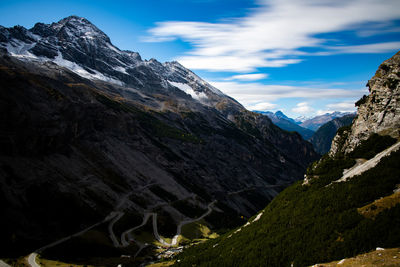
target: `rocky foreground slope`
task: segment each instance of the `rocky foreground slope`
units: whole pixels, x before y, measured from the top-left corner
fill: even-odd
[[[130,228],[140,225],[146,214],[157,214],[158,232],[165,237],[172,237],[177,231],[177,225],[182,221],[198,217],[212,207],[212,213],[204,219],[215,229],[234,225],[263,207],[284,187],[301,177],[307,165],[317,157],[311,146],[298,135],[280,130],[265,116],[247,111],[237,102],[224,94],[176,62],[159,63],[155,60],[143,61],[136,52],[118,50],[105,34],[84,18],[72,16],[50,25],[39,23],[29,30],[19,26],[11,28],[0,27],[0,177],[0,203],[2,218],[0,225],[0,255],[7,257],[21,255],[76,232],[113,215],[117,216],[114,223],[103,229],[111,235],[115,229],[117,235]],[[138,253],[135,249],[128,251],[112,248],[113,254]],[[91,249],[103,255],[109,255],[102,249]]]
[[[399,80],[400,52],[381,65],[373,79],[368,83],[371,94],[358,102],[358,116],[350,128],[340,128],[334,139],[334,144],[329,153],[308,168],[304,181],[296,183],[283,191],[264,209],[242,226],[216,239],[185,250],[178,257],[175,266],[309,266],[319,262],[339,261],[380,248],[400,248],[400,167],[400,146],[398,135],[400,129],[398,120],[400,104],[398,98],[400,91]],[[373,262],[379,266],[380,262]]]

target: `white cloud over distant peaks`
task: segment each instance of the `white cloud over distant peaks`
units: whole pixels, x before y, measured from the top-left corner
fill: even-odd
[[[268,77],[268,75],[263,73],[257,73],[253,74],[249,74],[235,75],[228,78],[225,80],[236,80],[249,81],[253,81],[263,79]]]
[[[356,110],[355,103],[353,102],[342,102],[340,103],[328,104],[327,107],[332,110],[344,112],[354,112]]]
[[[316,114],[317,116],[322,115],[329,113],[329,114],[335,112],[335,110],[317,110]]]
[[[388,32],[395,31],[388,22],[400,18],[400,0],[395,0],[264,0],[258,2],[259,6],[251,11],[246,17],[236,18],[215,23],[188,21],[173,21],[159,22],[155,28],[150,29],[147,41],[156,42],[161,42],[179,38],[191,44],[192,48],[187,54],[176,59],[187,67],[193,69],[202,69],[210,71],[225,71],[248,72],[263,67],[281,67],[291,64],[300,63],[302,53],[300,48],[320,48],[319,54],[346,53],[378,53],[399,49],[399,43],[395,42],[368,44],[353,46],[349,44],[338,47],[328,46],[327,41],[322,37],[318,37],[318,34],[352,30],[361,34],[368,35],[378,34],[379,30]],[[368,32],[361,26],[368,24],[380,24],[379,29],[373,28]]]
[[[319,110],[315,113],[318,115],[323,115],[327,113],[332,113],[336,111],[345,112],[354,112],[356,111],[355,102],[338,102],[340,103],[335,103],[327,104],[326,107],[328,109],[323,110]]]
[[[298,103],[295,108],[292,109],[293,112],[302,114],[306,114],[313,113],[314,111],[314,109],[306,102],[300,102],[302,103]]]
[[[260,103],[256,103],[247,105],[247,107],[249,110],[266,111],[272,110],[276,108],[277,106],[277,105],[272,103],[266,102],[258,102]]]
[[[252,104],[260,102],[271,102],[279,99],[290,98],[317,99],[340,99],[344,98],[357,99],[367,92],[365,89],[356,90],[340,89],[325,87],[323,84],[318,87],[304,86],[274,85],[272,84],[267,85],[259,83],[242,83],[231,81],[227,81],[225,82],[209,82],[224,93],[234,98],[244,105]]]

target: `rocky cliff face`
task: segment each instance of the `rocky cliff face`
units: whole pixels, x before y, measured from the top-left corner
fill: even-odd
[[[389,135],[395,138],[400,136],[399,127],[400,129],[400,51],[391,58],[383,62],[379,67],[375,75],[367,84],[370,94],[365,96],[356,103],[358,107],[357,116],[350,130],[346,133],[342,133],[342,136],[337,136],[333,141],[329,155],[334,156],[339,153],[350,153],[362,140],[366,140],[371,134],[375,133],[383,135]]]
[[[120,50],[112,45],[108,37],[86,19],[73,16],[50,25],[36,24],[30,31],[21,27],[8,28],[0,27],[0,139],[0,206],[5,219],[0,224],[2,253],[25,253],[103,219],[114,210],[123,216],[124,224],[118,226],[122,231],[139,224],[146,213],[154,212],[163,228],[158,231],[165,236],[173,237],[180,222],[203,214],[211,202],[217,201],[212,214],[206,218],[211,226],[224,227],[240,219],[240,215],[250,216],[261,208],[285,186],[300,178],[308,164],[317,157],[311,146],[298,135],[286,132],[273,125],[267,117],[247,111],[236,101],[213,87],[177,62],[160,63],[155,60],[143,61],[137,53]]]

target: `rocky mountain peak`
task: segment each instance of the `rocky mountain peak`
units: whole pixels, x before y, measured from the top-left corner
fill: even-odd
[[[365,140],[374,133],[382,135],[389,135],[395,138],[399,138],[400,134],[399,130],[400,128],[400,51],[391,58],[382,63],[373,77],[367,84],[370,94],[367,96],[363,96],[360,100],[355,103],[358,108],[358,115],[355,120],[350,131],[347,134],[347,136],[338,136],[333,140],[332,147],[329,153],[330,157],[340,153],[349,153],[363,140]]]
[[[18,28],[0,28],[0,46],[6,49],[12,55],[17,56],[21,59],[29,61],[34,60],[42,62],[51,61],[60,66],[66,67],[82,77],[92,80],[100,80],[126,87],[131,87],[153,93],[157,91],[181,95],[182,91],[204,105],[214,106],[222,102],[234,103],[234,106],[241,106],[176,61],[161,63],[154,59],[143,61],[137,52],[123,51],[114,46],[107,35],[85,18],[77,16],[70,16],[51,24],[37,23],[32,29]],[[151,88],[144,84],[152,84]]]
[[[277,118],[287,120],[293,123],[296,123],[294,119],[287,117],[283,112],[279,110],[280,111],[275,112],[275,114],[274,114]]]
[[[91,25],[95,27],[92,23],[85,18],[84,17],[80,17],[75,15],[70,15],[72,16],[69,16],[60,20],[58,23],[64,25],[68,23],[76,23],[80,24]]]
[[[57,23],[53,23],[50,27],[58,32],[58,37],[67,37],[68,42],[69,40],[77,38],[82,38],[88,40],[94,40],[103,41],[109,44],[112,44],[108,36],[85,18],[76,16],[70,16],[61,20]]]

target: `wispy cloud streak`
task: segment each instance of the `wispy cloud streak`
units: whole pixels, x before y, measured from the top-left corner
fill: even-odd
[[[355,89],[351,90],[347,89],[340,89],[325,87],[298,86],[278,85],[267,85],[259,83],[241,83],[228,81],[230,82],[211,82],[212,85],[224,92],[224,93],[233,97],[243,104],[254,101],[258,101],[261,99],[268,102],[278,100],[276,99],[291,98],[318,99],[330,99],[334,98],[339,99],[347,98],[356,99],[366,93],[367,89]]]
[[[201,22],[171,21],[161,22],[154,28],[150,29],[147,41],[156,42],[171,40],[178,38],[190,43],[193,49],[177,59],[184,65],[192,69],[201,69],[211,71],[225,71],[248,72],[263,67],[281,67],[301,62],[302,56],[301,48],[317,48],[320,55],[342,53],[378,53],[392,51],[399,48],[399,42],[367,44],[355,46],[349,44],[338,47],[328,46],[328,41],[322,38],[317,34],[337,32],[345,30],[360,31],[366,24],[377,23],[381,25],[380,29],[390,32],[391,23],[385,23],[400,18],[400,0],[327,0],[323,1],[311,0],[265,0],[259,2],[259,7],[253,10],[248,16],[215,23]],[[374,28],[366,34],[379,34]]]

